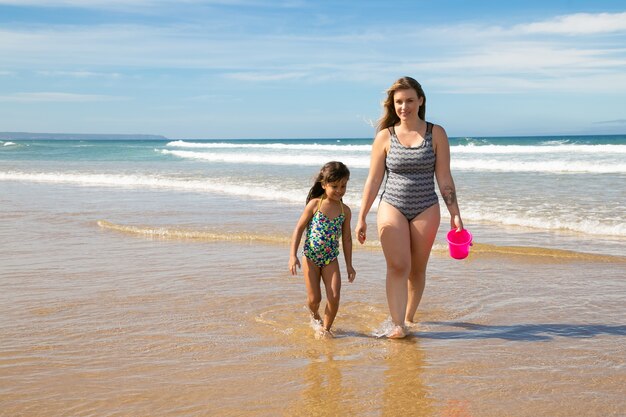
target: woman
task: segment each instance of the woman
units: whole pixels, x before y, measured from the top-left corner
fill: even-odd
[[[372,148],[369,174],[364,186],[361,208],[355,232],[359,241],[362,245],[367,237],[366,217],[377,195],[386,173],[387,178],[379,206],[377,217],[378,232],[387,265],[386,284],[387,299],[394,328],[386,335],[390,338],[405,338],[405,325],[412,323],[424,289],[427,264],[440,222],[440,207],[434,184],[435,176],[441,194],[451,216],[450,226],[458,231],[463,230],[454,183],[450,170],[450,155],[448,139],[443,127],[425,121],[425,96],[421,86],[414,78],[404,77],[399,79],[388,89],[383,114],[378,123],[377,132]]]

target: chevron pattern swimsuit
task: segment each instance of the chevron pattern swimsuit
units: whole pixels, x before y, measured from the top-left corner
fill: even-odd
[[[435,191],[434,178],[435,163],[436,159],[432,143],[432,123],[428,122],[426,134],[422,143],[417,147],[407,147],[401,144],[397,137],[394,129],[390,126],[390,148],[386,158],[386,171],[387,177],[381,199],[396,208],[410,221],[430,207],[438,203],[438,197]]]

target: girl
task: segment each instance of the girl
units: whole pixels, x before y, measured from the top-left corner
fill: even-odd
[[[332,161],[325,164],[321,169],[308,195],[305,208],[292,234],[290,252],[289,268],[292,275],[296,275],[298,267],[301,267],[297,254],[302,234],[306,231],[304,246],[303,270],[307,292],[307,304],[313,320],[317,323],[316,339],[332,337],[330,330],[338,310],[340,297],[341,279],[338,260],[339,252],[339,238],[342,242],[349,283],[354,281],[356,273],[352,265],[352,243],[350,223],[351,219],[351,212],[349,207],[343,204],[342,199],[345,193],[350,173],[347,167],[341,162]],[[327,303],[325,308],[323,322],[318,312],[321,301],[320,277],[325,284]]]

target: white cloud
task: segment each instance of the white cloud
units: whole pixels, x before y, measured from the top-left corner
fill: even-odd
[[[35,7],[58,8],[60,7],[102,10],[130,10],[136,12],[144,10],[147,13],[153,13],[147,8],[153,8],[173,6],[179,7],[187,5],[192,6],[231,6],[248,7],[253,6],[265,8],[298,8],[303,7],[306,3],[300,0],[286,0],[275,2],[264,2],[257,0],[0,0],[0,5],[5,5],[27,7]]]
[[[237,72],[235,73],[231,73],[224,75],[228,78],[243,81],[277,81],[297,79],[301,79],[307,76],[307,73],[301,72]]]
[[[116,72],[110,73],[87,71],[38,71],[37,74],[48,77],[61,77],[84,78],[109,78],[116,79],[121,77],[122,75]]]
[[[32,103],[35,102],[90,102],[113,101],[127,100],[129,98],[125,97],[100,95],[81,94],[54,92],[30,92],[28,93],[16,93],[5,95],[0,95],[0,102]]]
[[[128,71],[152,70],[170,72],[180,70],[204,70],[234,80],[256,83],[303,80],[321,82],[347,80],[368,82],[386,80],[400,73],[414,74],[422,79],[448,80],[448,85],[475,91],[524,91],[530,88],[562,91],[570,86],[576,92],[580,85],[591,80],[601,91],[624,90],[620,85],[610,84],[623,79],[619,74],[626,72],[626,50],[619,41],[624,38],[616,31],[626,26],[626,13],[563,16],[549,20],[508,27],[454,25],[424,27],[380,28],[374,31],[370,27],[327,35],[315,33],[304,35],[295,29],[280,36],[273,34],[253,34],[242,31],[227,31],[223,27],[186,25],[152,26],[139,24],[83,26],[73,25],[39,26],[0,30],[0,54],[6,71],[38,71],[41,75],[89,78],[102,77],[115,78]],[[596,37],[588,42],[584,36],[573,38],[553,35],[565,33],[601,33],[601,26],[612,31],[608,39]],[[396,32],[402,32],[402,42],[389,42],[397,37]],[[58,0],[57,3],[84,3],[77,0]],[[132,4],[141,4],[154,0],[135,0]],[[544,33],[543,40],[530,35]]]
[[[600,13],[596,14],[582,13],[560,16],[548,20],[519,25],[513,28],[514,30],[522,33],[537,34],[555,34],[578,35],[600,34],[614,32],[626,32],[626,12],[621,13]]]

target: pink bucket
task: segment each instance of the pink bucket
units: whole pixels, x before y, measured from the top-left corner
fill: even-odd
[[[472,235],[466,228],[457,233],[456,229],[451,229],[447,234],[447,239],[449,247],[450,256],[455,259],[463,259],[467,257],[469,253],[470,246],[472,245]]]

